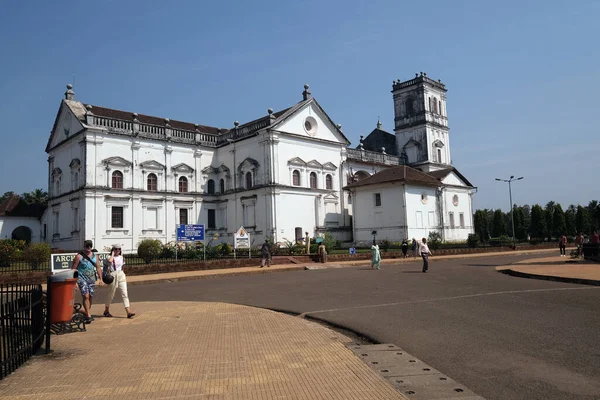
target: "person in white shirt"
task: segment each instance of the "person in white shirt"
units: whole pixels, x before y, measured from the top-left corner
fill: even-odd
[[[123,304],[127,313],[127,318],[132,318],[136,313],[131,312],[127,289],[126,275],[123,270],[124,263],[124,259],[121,253],[121,245],[113,245],[110,256],[106,261],[108,265],[106,266],[109,270],[114,279],[112,283],[109,286],[109,292],[106,299],[105,306],[104,317],[112,317],[112,316],[109,310],[110,305],[114,297],[117,286],[121,293]]]
[[[423,268],[421,272],[426,273],[428,269],[428,257],[432,255],[432,254],[428,247],[426,238],[422,238],[422,243],[420,246],[419,251],[423,259]]]

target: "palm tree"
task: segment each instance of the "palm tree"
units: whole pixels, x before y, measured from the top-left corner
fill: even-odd
[[[46,204],[48,200],[48,193],[41,189],[35,189],[34,191],[30,192],[23,193],[22,197],[27,204]]]

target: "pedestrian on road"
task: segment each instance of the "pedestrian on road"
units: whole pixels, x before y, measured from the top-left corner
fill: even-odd
[[[270,245],[268,241],[268,239],[266,239],[261,248],[261,264],[260,268],[262,268],[266,265],[268,267],[270,267],[271,261],[271,252]]]
[[[567,237],[563,234],[559,239],[559,246],[561,258],[562,257],[566,256],[566,251]]]
[[[583,250],[584,237],[582,232],[580,232],[577,236],[576,238],[577,252],[578,257],[582,256],[583,253],[582,248]]]
[[[90,324],[93,319],[91,313],[91,307],[95,290],[96,281],[102,276],[102,272],[98,258],[93,252],[93,242],[87,239],[84,243],[84,250],[76,255],[71,269],[77,270],[78,274],[77,286],[81,293],[83,300],[83,305],[85,313],[85,323]],[[101,278],[98,285],[103,286]]]
[[[372,269],[380,269],[380,265],[381,257],[378,245],[374,242],[371,248],[372,254],[371,262],[372,264]]]
[[[407,239],[403,239],[401,246],[403,255],[403,258],[407,258],[408,244]]]
[[[105,267],[113,277],[113,282],[108,286],[109,291],[105,303],[104,317],[113,317],[111,314],[109,309],[115,294],[117,287],[119,288],[122,298],[123,304],[127,314],[127,318],[133,318],[136,313],[131,312],[127,288],[126,276],[123,270],[123,267],[125,263],[122,254],[121,246],[117,244],[112,246],[110,257],[105,262]]]
[[[600,237],[596,231],[594,231],[591,237],[591,243],[594,244],[600,244]]]
[[[326,263],[327,261],[327,253],[325,245],[322,242],[318,247],[318,253],[321,263]]]
[[[418,254],[419,244],[416,238],[412,238],[412,246],[413,258],[416,258]]]
[[[428,257],[432,255],[431,251],[428,247],[426,238],[422,238],[422,243],[420,247],[420,253],[423,260],[423,267],[422,272],[426,273],[428,269]]]

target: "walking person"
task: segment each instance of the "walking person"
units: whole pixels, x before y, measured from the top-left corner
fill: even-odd
[[[579,257],[583,255],[583,246],[584,238],[583,233],[580,232],[577,236],[576,239],[577,252],[577,256]]]
[[[113,277],[113,281],[109,286],[109,291],[105,303],[104,317],[113,317],[111,314],[109,309],[115,294],[117,287],[119,288],[122,298],[124,307],[127,314],[127,318],[133,318],[136,313],[131,312],[127,288],[126,276],[123,270],[123,267],[125,263],[122,254],[121,245],[113,245],[110,256],[106,261],[106,265],[105,266]]]
[[[428,247],[426,238],[422,238],[422,243],[420,247],[420,253],[423,260],[423,268],[421,272],[426,273],[428,269],[428,259],[432,254]]]
[[[407,239],[403,239],[401,246],[402,251],[403,255],[403,258],[407,258],[408,244]]]
[[[416,258],[418,254],[419,243],[418,242],[416,239],[417,238],[412,238],[412,246],[413,258]]]
[[[567,237],[563,234],[559,239],[559,246],[561,258],[566,256],[566,251]]]
[[[87,239],[84,243],[84,250],[76,255],[71,269],[76,269],[78,273],[77,287],[82,295],[85,315],[85,323],[88,324],[92,322],[91,308],[95,291],[96,281],[102,276],[102,272],[98,258],[93,252],[93,242]],[[104,284],[100,278],[99,285],[101,286]]]
[[[380,265],[381,257],[378,245],[374,242],[371,248],[372,254],[371,262],[372,266],[372,269],[380,269]]]
[[[266,265],[268,267],[270,267],[271,261],[271,252],[270,245],[267,239],[266,239],[261,248],[261,264],[260,268],[262,268]]]

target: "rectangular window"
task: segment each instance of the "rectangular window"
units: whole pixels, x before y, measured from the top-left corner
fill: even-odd
[[[214,209],[210,209],[206,211],[208,212],[208,220],[207,222],[208,224],[208,229],[215,229],[216,227],[216,213]]]
[[[379,193],[375,193],[375,205],[376,207],[381,206],[381,194]]]
[[[434,227],[436,225],[435,222],[435,215],[434,211],[429,211],[428,215],[428,219],[429,227]]]
[[[460,213],[459,216],[460,228],[465,228],[465,224],[464,213]]]
[[[182,209],[184,208],[180,209],[179,210],[179,224],[184,225],[188,224],[188,209]]]
[[[54,235],[58,235],[59,233],[59,222],[60,216],[59,212],[55,212],[54,214],[53,233]]]
[[[423,228],[423,215],[421,211],[417,211],[416,214],[416,227],[419,228]]]
[[[158,229],[158,209],[156,208],[147,208],[144,213],[144,222],[145,228],[149,230],[153,230]]]
[[[79,221],[78,208],[73,208],[73,232],[78,232],[79,230]]]
[[[454,213],[452,212],[449,213],[450,224],[450,228],[455,228],[455,224]]]
[[[123,228],[123,207],[117,207],[113,206],[111,209],[111,227],[114,228]]]
[[[47,237],[47,224],[43,224],[43,235],[44,241]]]

